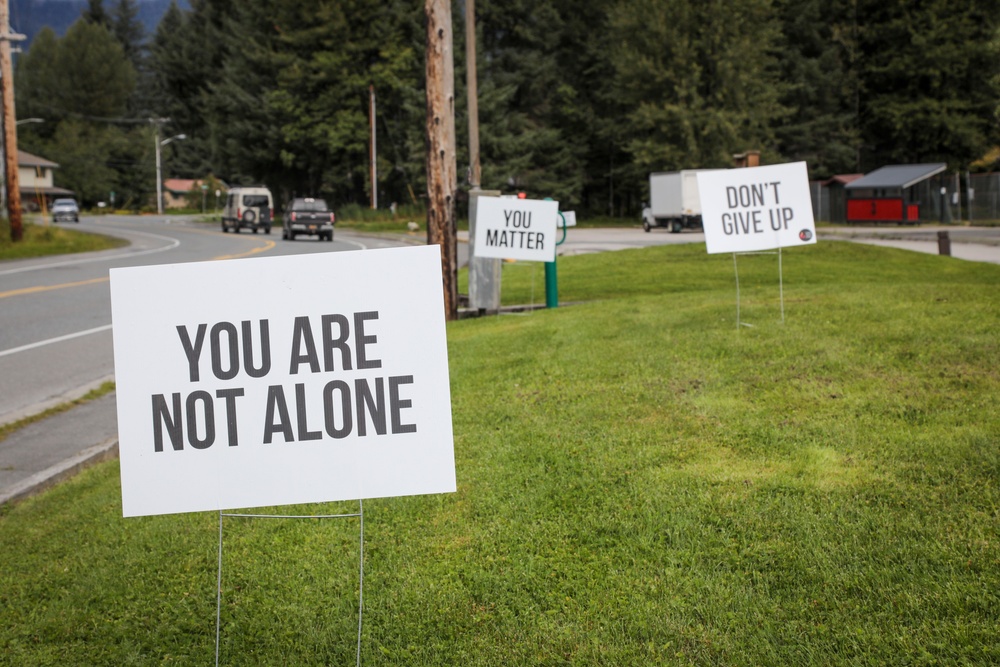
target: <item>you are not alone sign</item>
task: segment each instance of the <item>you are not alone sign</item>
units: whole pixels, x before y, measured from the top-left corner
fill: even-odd
[[[112,269],[111,282],[123,515],[133,516],[447,492],[456,489],[448,366],[438,247],[422,247]]]

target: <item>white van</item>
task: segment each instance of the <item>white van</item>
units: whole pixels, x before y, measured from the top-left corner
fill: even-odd
[[[234,187],[229,190],[221,219],[222,231],[227,232],[231,230],[237,233],[243,228],[252,229],[256,233],[261,230],[270,235],[274,211],[272,195],[266,187]]]

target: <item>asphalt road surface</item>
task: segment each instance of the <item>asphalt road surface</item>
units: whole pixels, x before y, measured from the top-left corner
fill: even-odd
[[[938,231],[947,231],[951,240],[952,256],[961,259],[994,263],[1000,263],[1000,227],[964,227],[952,226],[930,227],[903,227],[891,226],[827,226],[816,229],[820,240],[847,240],[855,242],[892,247],[930,254],[938,254]],[[675,234],[664,228],[658,228],[644,234],[637,226],[633,228],[570,228],[565,242],[558,247],[559,256],[670,244],[703,243],[706,239],[701,231],[688,230]]]
[[[425,242],[419,235],[410,241],[405,236],[374,238],[337,230],[333,243],[304,239],[285,241],[280,238],[280,228],[271,234],[223,233],[218,226],[187,222],[182,219],[144,216],[85,217],[72,228],[123,237],[132,243],[128,247],[95,253],[13,261],[0,264],[0,424],[5,424],[81,394],[105,380],[113,380],[113,363],[109,268],[308,253],[355,251]],[[237,287],[253,290],[253,284]]]

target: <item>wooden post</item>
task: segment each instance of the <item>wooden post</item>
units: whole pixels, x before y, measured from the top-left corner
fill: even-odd
[[[476,53],[475,0],[466,0],[466,74],[467,84],[470,170],[469,179],[471,189],[478,189],[481,185],[481,172],[479,142],[478,103]]]
[[[428,152],[427,163],[428,211],[428,245],[439,245],[441,249],[443,290],[446,319],[457,319],[457,240],[455,216],[455,194],[457,190],[454,97],[454,73],[451,4],[448,0],[424,0],[427,23],[426,79]]]
[[[8,0],[0,0],[0,54],[0,86],[2,90],[4,144],[7,197],[7,208],[12,242],[19,242],[23,236],[17,153],[17,143],[11,51]]]
[[[369,85],[370,101],[369,109],[370,121],[370,159],[371,209],[378,209],[377,183],[377,157],[376,134],[376,104],[374,86]]]

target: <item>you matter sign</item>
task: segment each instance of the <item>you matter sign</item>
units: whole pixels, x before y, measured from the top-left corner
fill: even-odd
[[[493,258],[548,262],[555,261],[556,247],[556,223],[559,218],[558,202],[549,200],[534,200],[492,197],[480,197],[477,201],[477,211],[474,256],[484,258]]]
[[[810,196],[806,162],[739,169],[703,171],[697,174],[704,231],[709,253],[745,252],[811,244],[816,243],[815,226]]]
[[[111,282],[123,513],[130,516],[445,492],[456,489],[446,340],[438,247],[423,247],[112,269]]]

